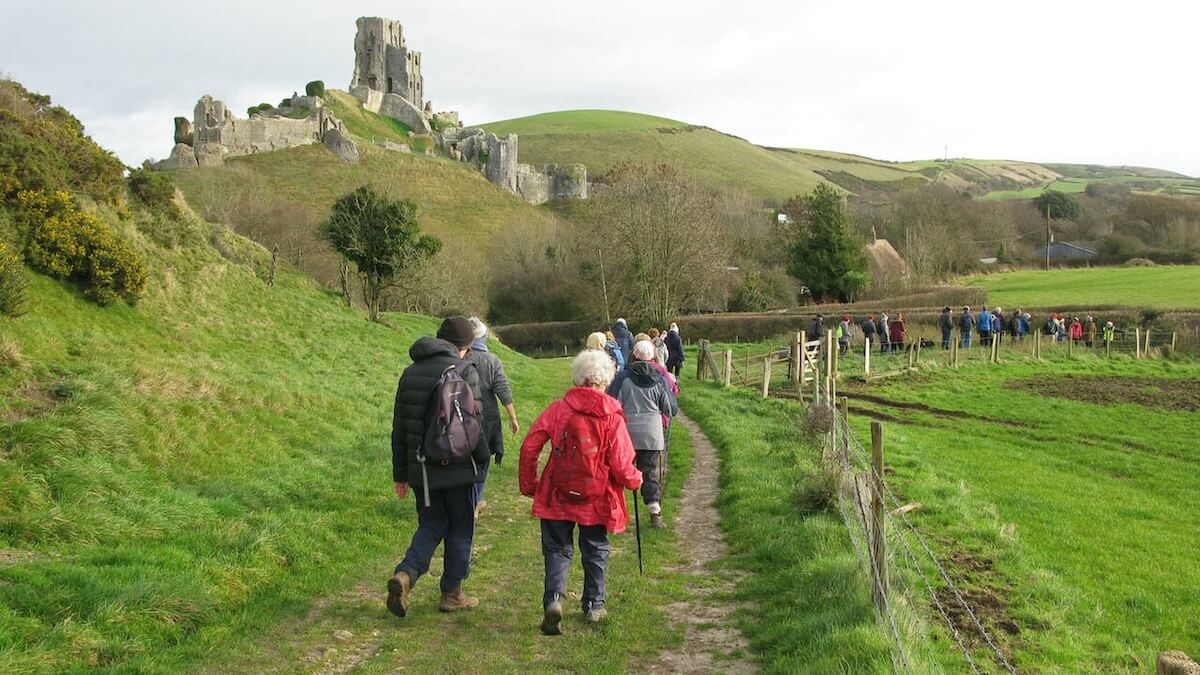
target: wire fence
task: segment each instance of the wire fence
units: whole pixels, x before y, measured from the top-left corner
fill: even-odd
[[[818,383],[816,404],[829,410],[829,430],[822,453],[827,469],[834,472],[837,508],[863,571],[869,576],[876,615],[881,631],[890,639],[893,668],[898,672],[922,672],[938,669],[945,656],[935,653],[926,615],[949,636],[970,672],[979,673],[1000,669],[1011,674],[1018,672],[1009,657],[951,571],[928,543],[930,539],[907,514],[920,506],[902,501],[888,484],[883,466],[882,425],[873,421],[871,449],[866,448],[848,422],[845,399],[836,406],[836,384]]]

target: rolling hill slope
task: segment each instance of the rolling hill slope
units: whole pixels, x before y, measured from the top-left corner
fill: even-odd
[[[1146,191],[1200,189],[1200,182],[1182,175],[1156,169],[1060,164],[1047,165],[1019,161],[962,159],[892,162],[830,151],[765,147],[709,128],[642,114],[603,110],[569,110],[489,123],[481,126],[498,134],[519,133],[520,161],[532,164],[581,162],[587,165],[592,176],[599,176],[621,160],[662,161],[684,165],[714,187],[741,189],[763,199],[779,201],[809,190],[823,179],[854,193],[892,192],[936,182],[978,196],[991,195],[995,198],[1029,198],[1066,177],[1075,191],[1082,191],[1089,180],[1124,181]]]
[[[515,228],[552,228],[557,218],[551,211],[532,206],[487,181],[478,171],[455,161],[384,150],[367,143],[359,143],[360,164],[345,164],[321,146],[308,146],[237,158],[218,168],[176,171],[176,182],[191,203],[209,220],[225,223],[270,248],[278,244],[282,256],[323,282],[336,285],[338,278],[337,261],[318,231],[335,199],[365,184],[392,198],[411,198],[418,204],[421,229],[443,239],[445,256],[455,258],[460,270],[474,270],[475,274],[486,268],[486,253],[497,233]],[[478,311],[482,306],[483,285],[466,278],[462,288],[450,291],[469,294],[460,310]]]

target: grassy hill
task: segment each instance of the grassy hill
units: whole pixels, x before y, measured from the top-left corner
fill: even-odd
[[[968,285],[986,288],[989,302],[1003,307],[1034,306],[1126,305],[1132,307],[1192,309],[1200,307],[1200,266],[1120,267],[1042,271],[1031,270],[984,275],[967,281]]]
[[[361,161],[356,165],[345,163],[321,146],[308,146],[237,158],[218,168],[177,171],[175,180],[190,202],[208,219],[227,224],[269,247],[279,245],[282,256],[325,283],[337,283],[337,260],[318,233],[335,199],[365,184],[392,198],[409,198],[417,202],[422,229],[441,238],[445,244],[442,258],[458,272],[459,287],[447,288],[447,293],[465,298],[458,309],[479,311],[482,306],[487,252],[497,234],[514,229],[553,228],[557,218],[551,211],[530,205],[487,181],[478,171],[453,160],[390,151],[365,143],[359,143]]]
[[[705,127],[643,114],[604,110],[572,110],[494,122],[481,126],[498,134],[515,133],[520,134],[520,160],[529,164],[583,162],[592,175],[599,175],[621,160],[663,161],[685,165],[714,187],[737,188],[759,197],[778,201],[809,190],[823,179],[857,194],[898,191],[937,181],[959,191],[996,198],[1029,198],[1066,177],[1081,192],[1089,179],[1127,182],[1144,191],[1195,191],[1200,195],[1200,182],[1179,174],[1155,169],[963,159],[893,162],[828,151],[766,147]]]

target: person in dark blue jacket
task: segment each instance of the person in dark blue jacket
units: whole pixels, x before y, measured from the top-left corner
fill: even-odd
[[[960,341],[960,348],[965,349],[970,348],[972,343],[972,332],[975,325],[975,321],[969,306],[964,306],[959,321],[961,334]]]
[[[678,325],[672,322],[665,338],[665,342],[668,349],[668,359],[666,365],[668,371],[678,379],[685,359],[684,346],[680,334]]]
[[[618,318],[611,329],[618,346],[622,354],[621,364],[630,363],[632,350],[635,342],[634,337],[628,327],[626,320],[623,318]]]

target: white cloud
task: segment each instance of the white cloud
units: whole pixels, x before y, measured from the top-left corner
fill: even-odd
[[[515,3],[335,3],[214,0],[198,5],[139,0],[77,3],[64,0],[10,0],[0,7],[0,68],[76,111],[96,138],[132,163],[170,151],[172,116],[189,114],[200,94],[213,93],[237,111],[260,101],[275,101],[314,78],[344,88],[352,72],[355,16],[386,15],[403,20],[409,45],[423,51],[427,91],[439,109],[459,109],[470,123],[577,107],[612,108],[659,114],[717,128],[763,144],[841,150],[887,159],[938,157],[947,141],[953,156],[1149,165],[1200,175],[1200,136],[1192,130],[1200,96],[1192,85],[1197,54],[1190,32],[1200,18],[1196,4],[1153,0],[1137,3],[1012,0],[1006,3],[920,2],[645,2],[578,3],[544,0]]]

